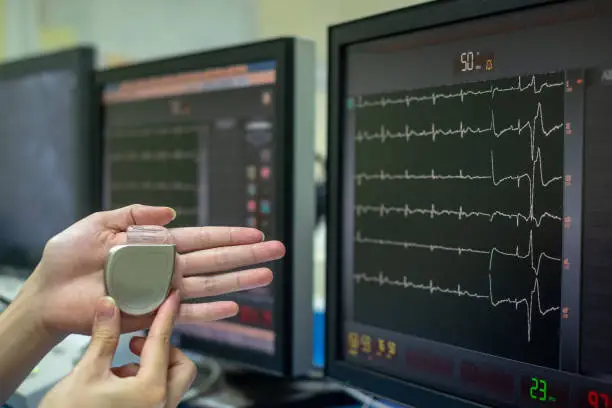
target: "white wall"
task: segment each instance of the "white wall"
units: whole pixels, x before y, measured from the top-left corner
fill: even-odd
[[[89,43],[97,47],[102,65],[112,59],[135,61],[191,52],[253,40],[257,34],[257,0],[37,0],[8,0],[6,14],[9,26],[7,41],[9,45],[7,52],[8,57],[18,57],[52,48],[75,43]]]
[[[11,59],[17,58],[34,53],[36,50],[36,41],[37,33],[35,7],[35,2],[26,0],[5,0],[4,5],[4,19],[3,23],[5,39],[5,54],[3,57]]]

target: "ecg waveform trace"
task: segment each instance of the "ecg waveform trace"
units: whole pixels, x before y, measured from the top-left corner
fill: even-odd
[[[492,84],[487,88],[479,90],[466,89],[461,86],[459,91],[453,92],[443,92],[439,93],[435,92],[421,96],[413,96],[407,93],[404,97],[398,98],[383,97],[373,100],[365,100],[360,96],[357,101],[356,108],[360,109],[374,107],[384,107],[391,105],[404,104],[408,109],[415,102],[430,102],[434,105],[440,100],[446,100],[459,98],[462,103],[465,101],[465,97],[476,96],[489,96],[494,99],[497,93],[519,92],[520,93],[531,90],[535,95],[540,94],[545,90],[552,88],[559,88],[565,85],[564,81],[544,81],[538,85],[537,80],[538,75],[532,75],[530,80],[527,85],[523,85],[523,78],[520,76],[516,78],[516,83],[508,86],[497,86]]]
[[[542,104],[538,103],[537,110],[532,120],[522,123],[520,118],[518,118],[516,124],[511,124],[506,127],[499,130],[497,129],[495,119],[495,113],[491,109],[491,123],[486,127],[477,127],[467,126],[461,121],[458,128],[454,129],[438,129],[433,122],[429,130],[411,130],[408,124],[404,126],[404,131],[392,132],[388,130],[382,124],[379,133],[359,132],[356,137],[356,142],[379,140],[383,143],[388,139],[403,139],[408,142],[412,137],[431,137],[435,143],[437,135],[450,136],[454,136],[459,135],[460,139],[467,135],[474,135],[491,134],[498,138],[510,132],[516,132],[520,134],[527,129],[529,129],[531,158],[534,159],[535,147],[535,133],[539,128],[544,136],[547,137],[557,131],[564,129],[564,122],[554,124],[548,128],[545,125]]]
[[[542,317],[552,312],[559,312],[560,306],[551,306],[543,308],[540,293],[539,279],[535,279],[532,289],[528,297],[518,298],[504,298],[496,299],[494,295],[493,286],[493,279],[491,274],[489,274],[489,292],[485,294],[462,289],[459,283],[456,288],[447,288],[435,285],[432,279],[428,284],[416,283],[408,280],[407,276],[403,276],[401,280],[395,280],[388,277],[382,271],[377,275],[370,275],[363,273],[354,275],[354,278],[357,283],[375,283],[381,286],[387,285],[417,290],[426,291],[433,295],[438,293],[447,295],[464,296],[471,298],[488,300],[491,306],[496,308],[501,305],[509,304],[517,309],[521,306],[525,307],[527,326],[527,334],[529,339],[531,338],[532,316],[534,308],[534,301],[537,305],[537,311]]]
[[[203,128],[193,125],[167,125],[169,126],[127,128],[122,127],[115,129],[111,129],[106,136],[108,138],[120,139],[135,138],[148,138],[154,136],[180,136],[193,137],[199,133]]]
[[[453,344],[523,361],[552,367],[558,364],[558,339],[562,259],[563,197],[563,159],[565,79],[563,73],[548,73],[482,82],[357,97],[353,108],[355,153],[354,256],[353,269],[355,318],[364,323],[440,341],[451,335]],[[494,333],[509,330],[526,333],[523,339],[494,338],[486,344],[469,331],[457,333],[453,322],[442,312],[434,327],[419,320],[418,316],[380,318],[398,305],[409,310],[446,310],[448,315],[463,309],[477,315],[473,322],[479,333]],[[512,309],[523,309],[525,317],[522,322],[511,316]],[[427,298],[406,295],[405,289],[430,294]],[[488,301],[484,302],[464,303],[470,299]]]
[[[165,151],[135,151],[109,154],[109,160],[112,162],[148,161],[157,161],[180,160],[197,160],[198,156],[198,152],[179,150]]]
[[[357,216],[365,215],[371,213],[377,214],[382,217],[392,214],[399,214],[405,217],[416,215],[422,215],[432,218],[444,216],[453,216],[460,220],[466,220],[475,217],[487,218],[490,223],[494,222],[496,218],[514,219],[518,228],[521,221],[526,223],[530,221],[530,217],[520,213],[508,213],[496,210],[492,212],[474,211],[466,211],[461,205],[456,209],[437,209],[434,203],[428,208],[413,208],[406,204],[402,206],[387,206],[383,204],[377,205],[356,205],[355,210]],[[562,221],[562,217],[548,212],[544,212],[534,219],[535,224],[539,227],[545,219],[558,221]]]
[[[462,169],[456,174],[445,175],[438,174],[432,169],[430,174],[410,174],[407,169],[403,174],[388,174],[381,170],[379,174],[368,174],[360,173],[355,176],[358,186],[364,181],[379,180],[377,181],[390,180],[465,180],[469,181],[490,180],[494,186],[510,181],[515,181],[519,188],[521,184],[521,180],[526,179],[529,186],[529,209],[528,216],[520,213],[516,216],[518,222],[519,217],[527,222],[532,221],[537,222],[538,226],[542,216],[536,218],[534,209],[535,195],[535,183],[537,178],[535,173],[539,168],[539,182],[542,187],[546,187],[555,182],[563,182],[563,176],[555,176],[548,179],[544,179],[543,168],[543,162],[539,148],[538,149],[537,155],[533,163],[531,174],[527,173],[506,176],[500,178],[496,177],[495,170],[494,152],[492,150],[490,157],[491,166],[490,175],[476,175],[464,174]],[[494,213],[504,214],[503,212],[495,211]],[[547,211],[543,214],[549,214]]]
[[[145,191],[170,191],[174,192],[179,191],[196,192],[200,189],[197,183],[187,183],[179,181],[136,181],[119,181],[111,184],[111,190],[118,191],[134,190]]]
[[[402,247],[406,249],[410,248],[415,249],[427,249],[432,252],[437,250],[442,251],[454,252],[459,255],[468,254],[487,255],[489,258],[489,272],[493,267],[493,260],[495,255],[498,255],[517,258],[518,259],[531,259],[530,266],[536,277],[539,275],[540,265],[543,259],[559,262],[562,259],[550,255],[545,252],[539,252],[537,263],[534,258],[534,254],[533,231],[531,231],[529,237],[529,243],[528,250],[522,255],[518,244],[513,252],[505,251],[495,247],[488,249],[483,249],[464,247],[458,247],[434,244],[427,244],[403,241],[397,241],[365,237],[362,237],[360,232],[356,232],[355,243],[366,244],[373,244],[395,246]]]
[[[170,124],[164,125],[143,123],[138,125],[110,127],[106,139],[107,159],[109,168],[108,189],[110,205],[115,208],[135,202],[143,202],[153,205],[165,205],[173,207],[178,213],[173,225],[178,227],[198,224],[199,217],[198,200],[201,185],[198,174],[200,153],[196,128],[193,124],[185,125]]]

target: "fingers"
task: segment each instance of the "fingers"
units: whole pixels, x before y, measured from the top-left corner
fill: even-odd
[[[98,303],[95,310],[95,315],[93,328],[90,343],[87,350],[78,365],[90,371],[98,373],[106,373],[111,368],[113,357],[115,353],[120,334],[120,313],[113,299],[109,297],[104,297]]]
[[[267,268],[258,268],[244,271],[221,274],[216,276],[190,277],[184,279],[182,283],[181,294],[187,298],[194,298],[214,296],[223,294],[252,289],[268,285],[272,282],[273,276],[272,271]]]
[[[146,340],[146,338],[141,336],[135,336],[130,339],[129,347],[132,352],[133,353],[138,356],[140,356],[142,352],[144,344],[145,344]],[[175,348],[171,346],[171,350],[170,353],[172,353]]]
[[[215,248],[203,251],[200,251],[183,254],[179,257],[178,268],[183,277],[230,270],[246,266],[258,264],[275,260],[282,258],[285,254],[285,247],[280,241],[269,241],[248,245],[232,246]]]
[[[141,368],[139,372],[146,380],[152,383],[166,384],[166,373],[168,365],[170,348],[170,340],[175,320],[178,315],[180,303],[180,299],[177,291],[174,290],[158,310],[149,332],[142,352],[141,361]]]
[[[104,227],[118,231],[125,231],[131,225],[155,225],[164,226],[173,220],[176,216],[176,212],[172,209],[168,207],[158,207],[135,204],[114,210],[101,212],[97,214]]]
[[[138,363],[129,363],[127,364],[119,367],[115,367],[111,369],[111,372],[116,376],[120,378],[124,378],[133,377],[137,375],[140,367]]]
[[[197,370],[195,365],[188,357],[178,350],[176,350],[176,355],[175,359],[172,363],[168,375],[167,407],[177,407],[181,401],[182,398],[192,385],[197,375]]]
[[[183,396],[192,384],[196,377],[197,373],[196,366],[183,352],[172,346],[169,356],[168,377],[167,401],[166,406],[171,407],[177,406]],[[144,337],[133,337],[130,342],[130,349],[135,355],[140,356],[146,341]]]
[[[199,324],[224,319],[237,315],[239,309],[237,303],[230,301],[219,301],[215,302],[194,304],[182,304],[180,310],[177,323],[182,324]]]
[[[226,246],[241,245],[251,244],[263,241],[264,237],[262,232],[256,229],[250,228],[224,227],[191,227],[187,228],[177,228],[171,230],[177,249],[181,253]]]
[[[146,337],[139,336],[135,336],[130,339],[129,347],[132,352],[137,356],[141,356],[145,345],[147,341]],[[168,366],[166,369],[170,366],[176,361],[178,360],[177,353],[184,354],[180,350],[175,347],[170,346],[168,356],[169,356],[168,361]]]

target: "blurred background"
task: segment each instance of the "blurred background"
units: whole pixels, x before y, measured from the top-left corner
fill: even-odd
[[[96,47],[98,54],[98,69],[199,51],[280,36],[295,36],[315,41],[317,50],[316,139],[317,154],[324,158],[326,154],[326,108],[327,26],[423,2],[423,0],[0,0],[0,20],[4,29],[0,31],[0,62],[86,43]],[[323,265],[324,234],[320,226],[316,235],[315,302],[322,303],[324,290]],[[324,177],[322,164],[315,169],[317,179]]]

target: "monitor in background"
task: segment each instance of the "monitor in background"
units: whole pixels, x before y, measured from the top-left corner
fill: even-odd
[[[177,210],[177,218],[170,226],[248,226],[261,229],[268,239],[282,240],[287,248],[286,258],[268,265],[275,275],[272,286],[224,296],[240,304],[240,313],[234,318],[209,324],[182,326],[177,329],[181,346],[262,370],[288,376],[299,376],[309,371],[312,365],[312,245],[315,212],[314,163],[314,46],[310,43],[293,39],[279,39],[110,70],[100,75],[104,104],[103,124],[105,144],[104,165],[104,207],[114,208],[136,202],[146,204],[171,206]]]
[[[100,208],[100,143],[95,122],[98,103],[94,94],[94,51],[87,47],[0,64],[0,138],[2,145],[0,152],[0,188],[2,192],[0,203],[0,266],[16,268],[17,273],[27,275],[39,261],[47,240],[73,223]]]
[[[612,104],[612,4],[608,1],[510,1],[498,2],[440,1],[334,27],[330,31],[331,88],[330,93],[328,252],[328,376],[391,399],[416,406],[583,407],[608,407],[612,398],[612,238],[612,147],[610,143]]]

